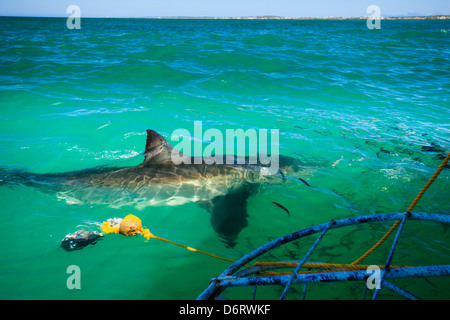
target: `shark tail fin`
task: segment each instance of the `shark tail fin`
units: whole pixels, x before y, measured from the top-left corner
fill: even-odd
[[[30,176],[32,175],[23,170],[6,170],[0,169],[0,186],[7,185],[13,185],[22,184],[26,185],[26,184],[31,182],[32,180]]]

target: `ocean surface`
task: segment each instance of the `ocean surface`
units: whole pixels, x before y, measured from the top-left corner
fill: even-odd
[[[425,20],[381,21],[381,29],[369,30],[364,20],[337,21],[223,20],[81,19],[81,29],[68,30],[65,18],[0,18],[0,167],[2,171],[23,170],[36,173],[56,173],[103,166],[134,166],[142,163],[147,129],[156,130],[169,140],[173,131],[180,128],[193,132],[194,121],[201,121],[204,129],[219,129],[224,135],[227,129],[279,129],[279,154],[299,159],[307,169],[303,177],[312,187],[308,187],[301,181],[267,187],[248,201],[249,225],[242,231],[234,248],[227,247],[210,226],[208,212],[194,203],[179,205],[140,208],[90,204],[77,206],[51,192],[18,184],[0,185],[0,299],[195,299],[230,263],[161,241],[110,234],[96,244],[77,251],[66,252],[59,244],[65,235],[79,229],[98,230],[99,224],[109,218],[135,214],[155,235],[235,261],[264,243],[289,233],[331,220],[363,215],[405,211],[423,186],[433,174],[450,148],[450,20]],[[409,221],[405,226],[392,262],[396,265],[416,265],[450,264],[450,244],[448,227],[437,223]],[[394,222],[384,222],[343,228],[329,232],[309,260],[334,263],[352,263],[381,238]],[[421,199],[413,211],[450,214],[450,176],[448,166]],[[314,284],[308,286],[307,299],[361,299],[364,282]],[[396,280],[396,284],[424,299],[450,299],[449,278]],[[260,258],[268,261],[301,259],[317,237],[311,236]],[[365,264],[384,264],[392,241],[392,235],[381,247],[365,260]],[[68,289],[69,269],[72,264],[81,270],[81,289]],[[256,299],[279,299],[282,287],[265,287],[258,291]],[[253,288],[227,289],[223,295],[235,299],[250,299]],[[288,294],[287,299],[300,299],[303,286],[297,286]],[[383,289],[379,299],[402,299]],[[272,202],[277,202],[289,210],[290,215]]]

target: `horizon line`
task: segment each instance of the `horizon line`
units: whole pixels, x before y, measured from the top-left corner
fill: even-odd
[[[365,19],[369,18],[388,19],[411,18],[434,18],[438,17],[443,18],[450,19],[450,14],[434,14],[432,15],[389,15],[377,17],[369,16],[326,16],[322,17],[306,16],[288,16],[266,15],[256,15],[234,16],[135,16],[122,17],[118,16],[85,16],[80,18],[108,19],[106,18],[115,19],[200,19],[237,20],[241,19],[254,20],[280,20],[313,19],[321,20],[332,19]],[[8,18],[6,17],[15,18],[67,18],[70,16],[43,16],[21,15],[0,15],[0,18]]]

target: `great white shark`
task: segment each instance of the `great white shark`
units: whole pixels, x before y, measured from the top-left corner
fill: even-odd
[[[281,183],[289,179],[294,179],[303,168],[299,160],[280,155],[278,171],[272,175],[263,174],[262,170],[265,166],[260,163],[252,164],[248,163],[219,164],[206,161],[189,161],[190,164],[183,163],[175,164],[172,160],[174,153],[181,157],[187,157],[171,146],[167,140],[156,131],[147,129],[147,137],[144,155],[145,159],[141,164],[133,167],[100,167],[70,172],[41,174],[18,170],[0,172],[0,185],[11,184],[19,184],[38,188],[47,192],[56,193],[58,197],[72,204],[106,204],[118,208],[130,204],[140,209],[156,205],[178,205],[192,201],[209,211],[212,228],[231,246],[235,245],[238,235],[247,225],[247,199],[258,192],[264,184]]]

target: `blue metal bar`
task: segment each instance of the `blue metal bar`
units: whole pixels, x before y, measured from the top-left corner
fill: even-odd
[[[367,283],[364,283],[363,295],[361,300],[365,300],[367,289]]]
[[[208,287],[198,296],[196,300],[207,300],[214,297],[214,293],[215,293],[218,287],[218,285],[216,281],[214,280],[212,280]]]
[[[261,255],[284,244],[312,234],[318,232],[322,232],[329,224],[328,222],[323,224],[297,231],[274,240],[260,247],[249,253],[232,264],[219,275],[219,278],[231,275],[249,262]],[[396,213],[378,214],[347,218],[335,221],[331,228],[332,229],[346,226],[371,222],[382,221],[399,220],[403,218],[404,212],[400,213]],[[411,213],[410,220],[419,220],[440,222],[450,224],[450,215],[427,213]],[[219,284],[215,277],[211,282],[209,286],[196,298],[202,300],[211,298],[215,293],[219,286]]]
[[[249,253],[228,267],[220,276],[224,276],[232,274],[250,261],[267,252],[284,244],[295,240],[324,230],[328,225],[328,221],[327,223],[321,224],[289,234],[272,241],[264,245]],[[331,227],[332,229],[345,226],[371,222],[382,221],[399,220],[403,218],[404,211],[401,213],[396,213],[378,214],[347,218],[335,221]],[[441,222],[446,223],[450,223],[450,215],[423,213],[412,213],[411,217],[408,217],[412,220],[421,220]]]
[[[305,300],[306,296],[307,287],[307,283],[305,283],[304,286],[302,296],[302,300]]]
[[[256,293],[257,287],[255,284],[253,291],[252,298],[252,300],[255,300]]]
[[[346,281],[355,281],[366,280],[370,275],[364,270],[359,270],[355,271],[348,271],[321,273],[298,274],[292,283],[314,283],[323,282]],[[431,266],[419,267],[399,268],[393,269],[386,275],[386,279],[395,279],[419,277],[435,277],[450,276],[450,265],[443,265],[439,266]],[[235,287],[261,285],[286,285],[290,277],[285,275],[283,276],[251,277],[239,278],[234,277],[216,278],[216,284],[217,288]]]
[[[379,286],[379,288],[376,288],[374,294],[372,298],[372,300],[376,300],[377,299],[382,286],[384,280],[387,274],[389,273],[390,269],[390,264],[392,260],[395,249],[406,221],[406,219],[410,214],[411,213],[408,212],[404,213],[403,218],[396,235],[390,251],[386,262],[385,267],[382,271]]]
[[[390,282],[385,280],[383,283],[383,287],[390,290],[399,295],[407,299],[412,300],[420,300],[418,297],[401,288]]]
[[[285,297],[287,293],[292,282],[296,276],[298,272],[307,260],[319,243],[323,238],[325,234],[329,229],[333,223],[333,221],[332,221],[328,223],[328,225],[317,239],[313,245],[309,250],[302,260],[296,267],[289,278],[289,280],[284,289],[280,298],[280,300],[284,300]]]

